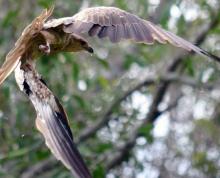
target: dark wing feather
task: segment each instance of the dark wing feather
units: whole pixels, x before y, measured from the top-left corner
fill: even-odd
[[[115,7],[94,7],[92,8],[88,8],[83,10],[71,17],[59,19],[55,19],[47,22],[44,26],[45,29],[62,25],[64,32],[69,33],[89,33],[89,35],[93,36],[97,35],[99,38],[108,37],[113,43],[118,42],[123,39],[130,39],[134,41],[148,44],[152,44],[156,41],[163,44],[168,43],[173,45],[184,49],[188,51],[193,51],[199,54],[207,56],[216,60],[220,63],[220,58],[211,54],[187,41],[177,36],[170,32],[165,30],[158,26],[148,21],[142,19],[137,16]]]
[[[66,125],[67,118],[64,117],[66,117],[62,110],[58,111],[54,111],[51,107],[51,106],[47,104],[39,103],[38,107],[39,115],[37,119],[36,120],[36,124],[38,129],[43,135],[45,139],[47,145],[58,160],[62,161],[63,164],[69,169],[70,169],[74,176],[79,178],[86,177],[91,177],[91,176],[81,156],[74,143],[72,138],[72,134],[68,125]]]
[[[90,30],[88,32],[89,35],[92,36],[93,36],[97,35],[100,31],[102,27],[99,25],[94,25],[92,29],[91,27]]]
[[[18,66],[15,70],[15,77],[18,85],[21,91],[25,93],[31,101],[37,113],[36,125],[38,130],[42,133],[45,139],[47,145],[56,158],[62,162],[68,169],[70,169],[74,176],[78,178],[90,178],[92,177],[81,156],[73,140],[73,136],[68,122],[67,116],[62,106],[59,101],[47,87],[41,76],[35,71],[32,65],[28,64],[23,64],[21,68],[21,61]]]

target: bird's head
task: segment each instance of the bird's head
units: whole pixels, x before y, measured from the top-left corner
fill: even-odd
[[[72,41],[70,45],[69,46],[73,52],[78,51],[84,50],[90,52],[88,53],[93,53],[94,51],[93,49],[86,40],[82,37],[76,34],[71,34],[73,40]]]
[[[92,47],[88,44],[88,42],[82,39],[80,41],[79,39],[80,46],[81,44],[82,49],[88,51],[89,53],[93,53],[94,51]]]

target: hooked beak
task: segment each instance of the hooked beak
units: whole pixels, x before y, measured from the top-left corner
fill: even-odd
[[[84,48],[84,49],[90,53],[94,53],[94,51],[92,47],[88,46]]]

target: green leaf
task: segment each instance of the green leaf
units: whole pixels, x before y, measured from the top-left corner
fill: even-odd
[[[207,156],[206,152],[197,152],[195,153],[194,154],[192,158],[193,162],[193,166],[201,170],[208,175],[214,175],[210,177],[216,177],[217,170],[218,170],[214,162],[208,159]]]
[[[9,11],[5,18],[3,19],[2,24],[3,27],[7,27],[11,25],[12,23],[13,25],[12,20],[13,22],[16,18],[18,14],[18,11]]]
[[[187,31],[186,26],[187,28],[186,24],[185,19],[183,15],[181,15],[178,21],[177,28],[178,26],[178,34],[183,34]]]
[[[42,0],[38,0],[38,4],[43,7],[45,8],[49,8],[54,2],[54,0],[46,0],[48,1]]]
[[[79,77],[80,69],[79,65],[74,61],[72,61],[73,65],[72,66],[72,75],[74,80],[77,81],[78,81]]]
[[[38,147],[39,145],[39,143],[35,144],[34,144],[30,147],[23,148],[15,150],[14,150],[10,152],[6,155],[0,155],[0,163],[5,160],[11,159],[15,159],[16,158],[27,154]]]
[[[99,76],[97,79],[99,83],[102,87],[102,88],[106,88],[109,87],[109,81],[105,78],[103,76]]]
[[[100,144],[98,145],[96,150],[98,153],[102,153],[107,150],[112,148],[114,146],[110,143],[103,143],[105,144]]]
[[[164,28],[166,28],[168,23],[167,23],[170,17],[170,8],[173,4],[173,2],[172,2],[173,0],[170,1],[167,1],[167,3],[164,3],[164,5],[162,9],[162,13],[160,13],[160,19],[159,17],[160,21],[159,24]]]
[[[134,64],[136,64],[141,67],[147,66],[146,65],[148,62],[148,57],[139,55],[140,56],[136,55],[135,56],[133,55],[127,55],[125,58],[123,65],[123,68],[127,70]]]
[[[193,60],[190,58],[186,58],[188,59],[184,60],[184,65],[186,69],[189,74],[189,75],[194,76],[195,76],[194,65]]]
[[[73,97],[76,101],[78,105],[79,106],[84,109],[86,108],[86,104],[82,97],[81,97],[77,95],[73,95]]]
[[[105,173],[104,168],[100,165],[96,165],[96,168],[93,172],[93,177],[96,178],[101,178],[105,177]]]
[[[139,135],[142,136],[143,136],[147,139],[148,143],[152,143],[153,141],[152,128],[153,130],[153,124],[147,124],[143,126],[139,129]]]
[[[36,157],[37,155],[38,160],[42,160],[48,157],[50,157],[48,156],[52,154],[50,153],[49,150],[44,151],[46,150],[37,150],[36,153]]]
[[[123,68],[127,70],[133,65],[131,64],[138,63],[137,59],[133,56],[131,55],[127,55],[123,64]]]
[[[107,60],[96,58],[96,59],[100,65],[102,65],[105,69],[109,69],[109,64]]]

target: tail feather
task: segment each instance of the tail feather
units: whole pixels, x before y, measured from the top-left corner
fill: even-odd
[[[7,60],[3,65],[1,69],[0,67],[0,86],[4,81],[14,70],[18,64],[20,60],[20,57],[19,57],[17,58],[16,58],[12,60]]]

